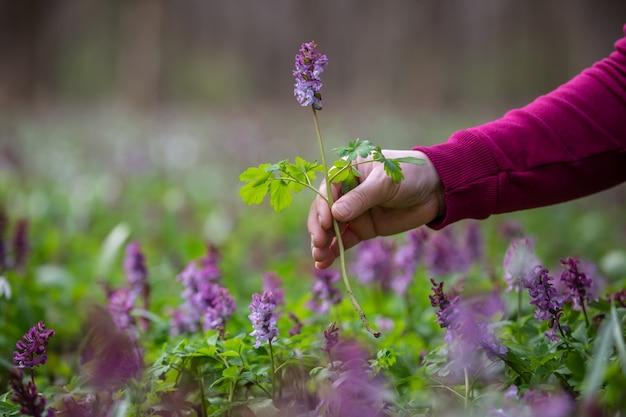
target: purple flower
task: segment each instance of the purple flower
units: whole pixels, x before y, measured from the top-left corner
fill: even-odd
[[[103,389],[114,391],[124,386],[132,379],[141,375],[143,368],[143,355],[135,339],[131,338],[127,332],[120,329],[113,321],[111,317],[106,311],[99,309],[94,309],[87,320],[86,339],[82,345],[81,358],[82,369],[86,372],[87,379],[91,385]]]
[[[565,269],[560,276],[560,281],[566,288],[565,301],[573,303],[574,308],[581,309],[585,303],[591,301],[590,292],[593,282],[591,278],[581,270],[579,260],[571,257],[561,259],[561,263]]]
[[[315,410],[316,415],[327,417],[380,417],[386,415],[383,411],[384,406],[390,395],[381,378],[372,376],[369,371],[367,352],[355,342],[342,342],[335,346],[335,357],[341,364],[341,368],[318,389],[319,402]]]
[[[54,417],[55,413],[53,409],[48,409],[47,413],[45,412],[46,404],[46,399],[38,392],[37,388],[32,379],[26,383],[24,383],[22,370],[12,369],[10,372],[10,384],[12,392],[11,400],[20,406],[20,413],[34,417]]]
[[[333,285],[338,282],[340,278],[340,275],[338,271],[331,269],[319,270],[315,269],[314,271],[315,281],[312,288],[312,298],[307,305],[315,312],[322,314],[328,312],[331,306],[340,303],[342,298],[340,291]]]
[[[301,44],[299,52],[295,57],[295,68],[292,75],[295,77],[294,95],[301,106],[312,106],[316,110],[321,110],[321,96],[320,91],[322,87],[321,75],[328,61],[327,56],[318,51],[316,42],[312,41]]]
[[[292,327],[290,328],[289,332],[289,336],[294,336],[300,334],[303,326],[303,324],[300,320],[293,312],[289,312],[288,316],[290,320],[294,323]]]
[[[508,240],[511,240],[523,237],[524,233],[522,225],[518,222],[513,220],[509,220],[502,223],[498,225],[498,230],[503,237]]]
[[[28,221],[25,219],[20,219],[16,225],[12,241],[13,251],[13,264],[15,268],[20,268],[24,267],[28,253],[30,248],[28,238]]]
[[[203,290],[202,299],[204,304],[203,325],[204,330],[214,329],[223,330],[226,322],[232,315],[236,308],[234,299],[227,289],[217,284],[209,283],[201,289]]]
[[[560,318],[562,313],[563,301],[559,296],[553,282],[553,278],[549,274],[547,269],[539,265],[535,270],[530,279],[526,279],[525,285],[528,290],[531,299],[530,304],[535,305],[535,319],[548,321],[550,330],[546,333],[546,337],[552,341],[558,340],[557,330],[560,330]]]
[[[467,226],[465,238],[466,253],[467,257],[470,262],[477,262],[481,260],[484,254],[484,241],[481,228],[478,222],[472,222]]]
[[[332,349],[339,343],[339,332],[340,330],[334,321],[323,331],[324,339],[324,344],[323,349],[330,357]]]
[[[171,331],[173,335],[196,331],[201,327],[205,330],[216,329],[223,332],[226,321],[231,317],[235,310],[235,301],[227,289],[221,286],[217,282],[221,276],[217,263],[219,258],[217,251],[210,246],[207,255],[198,262],[190,262],[178,277],[185,287],[182,294],[185,301],[183,305],[172,313]]]
[[[392,281],[391,286],[396,294],[401,295],[405,293],[413,279],[424,253],[425,243],[428,238],[428,233],[425,228],[418,228],[408,233],[406,244],[399,247],[394,256],[394,266],[395,274]]]
[[[496,312],[501,311],[503,306],[501,301],[493,300],[497,295],[492,294],[485,299],[483,298],[462,302],[458,295],[452,299],[443,292],[443,283],[438,284],[432,279],[433,289],[433,294],[429,296],[432,306],[438,308],[436,315],[441,327],[446,329],[445,339],[448,344],[451,357],[460,365],[459,369],[468,368],[478,368],[481,351],[485,352],[489,358],[493,359],[505,355],[507,351],[505,347],[500,344],[491,329],[489,320]]]
[[[274,296],[269,292],[264,291],[262,294],[253,294],[249,308],[250,314],[248,315],[253,327],[253,331],[249,334],[256,338],[255,347],[258,348],[263,342],[270,342],[278,335],[277,326],[277,317],[275,312],[276,306]]]
[[[375,319],[376,327],[382,332],[388,332],[394,329],[395,324],[393,320],[389,318],[380,316]]]
[[[513,240],[506,251],[503,262],[504,277],[508,284],[508,291],[516,290],[522,288],[526,280],[530,278],[537,265],[541,264],[535,253],[534,242],[528,238]]]
[[[276,273],[270,272],[266,272],[263,276],[263,290],[272,293],[275,298],[276,305],[284,305],[284,292],[282,288],[282,283],[280,277]]]
[[[431,275],[438,276],[459,272],[465,272],[468,268],[470,264],[468,261],[466,252],[460,247],[453,234],[452,229],[447,228],[431,235],[425,256],[425,263]]]
[[[612,300],[619,306],[625,308],[626,308],[626,289],[623,289],[611,295]]]
[[[352,265],[352,271],[363,284],[378,284],[384,290],[390,290],[392,281],[394,268],[393,255],[394,246],[392,241],[385,239],[379,238],[377,239],[367,240],[360,243],[357,248],[356,258]]]
[[[126,331],[131,337],[135,338],[137,337],[135,324],[135,318],[131,315],[137,295],[131,290],[127,288],[120,288],[109,292],[108,299],[107,309],[114,323],[119,330]]]
[[[124,268],[127,280],[132,290],[138,295],[142,295],[146,301],[149,294],[148,274],[147,271],[145,257],[138,242],[133,242],[126,246],[126,255],[124,261]]]
[[[531,409],[533,416],[550,417],[566,417],[573,411],[574,405],[572,399],[565,394],[551,394],[545,391],[533,390],[529,390],[524,395],[522,399]]]
[[[435,279],[431,279],[432,287],[432,294],[428,296],[432,306],[438,309],[436,313],[437,320],[442,328],[448,328],[451,322],[451,316],[455,314],[456,308],[460,298],[456,295],[452,300],[444,293],[443,288],[444,282],[436,283]]]
[[[16,349],[13,355],[13,364],[19,368],[32,368],[46,363],[48,358],[47,355],[47,347],[50,337],[54,336],[55,332],[53,329],[46,329],[44,323],[40,321],[27,332],[16,344]]]

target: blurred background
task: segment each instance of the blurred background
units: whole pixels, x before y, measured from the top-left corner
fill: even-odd
[[[180,217],[175,227],[196,231],[201,223],[203,238],[221,241],[254,210],[238,202],[238,173],[247,165],[299,155],[317,158],[311,114],[293,99],[292,61],[300,43],[314,38],[330,59],[324,78],[322,128],[332,147],[358,136],[392,149],[444,141],[455,130],[488,121],[552,89],[611,52],[626,20],[625,0],[523,0],[398,0],[386,2],[371,0],[265,1],[63,0],[0,1],[0,184],[2,197],[10,212],[49,222],[53,220],[70,230],[95,232],[94,209],[106,213],[106,224],[97,233],[100,238],[119,221],[131,222],[134,231],[148,231],[168,213]],[[568,216],[547,225],[530,215],[528,223],[557,230],[582,227],[591,240],[604,235],[623,236],[626,224],[623,214],[626,193],[623,186],[571,206],[580,207],[589,218],[572,226]],[[303,212],[296,210],[290,227],[305,237]],[[541,210],[550,219],[570,206]],[[303,211],[309,198],[300,200]]]

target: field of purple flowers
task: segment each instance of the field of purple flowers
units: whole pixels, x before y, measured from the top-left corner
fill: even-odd
[[[583,204],[534,211],[519,217],[457,224],[437,232],[424,226],[397,237],[368,240],[340,257],[333,269],[313,270],[303,220],[308,200],[292,196],[301,191],[317,192],[315,178],[349,187],[358,181],[354,168],[358,158],[382,164],[393,181],[403,181],[402,167],[419,160],[385,158],[379,146],[359,139],[338,150],[337,160],[326,160],[318,115],[322,107],[321,75],[329,61],[311,42],[303,45],[295,60],[295,97],[313,115],[321,152],[321,162],[297,158],[250,167],[241,174],[240,196],[248,204],[261,204],[267,197],[278,215],[265,209],[236,206],[243,214],[236,216],[221,196],[204,199],[176,188],[177,181],[162,172],[125,173],[119,178],[72,175],[69,162],[58,177],[26,175],[26,166],[14,161],[0,175],[0,416],[64,417],[215,416],[361,417],[404,416],[559,417],[617,417],[626,415],[626,263],[623,204],[614,220],[608,209],[591,215]]]

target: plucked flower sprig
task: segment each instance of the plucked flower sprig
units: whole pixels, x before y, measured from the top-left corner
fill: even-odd
[[[320,192],[315,185],[315,177],[318,172],[324,173],[325,190],[330,190],[333,184],[340,185],[344,192],[357,185],[360,174],[356,166],[367,163],[381,163],[387,175],[396,183],[402,181],[404,177],[400,163],[419,164],[425,163],[422,159],[414,157],[387,158],[380,147],[367,140],[355,139],[346,146],[337,149],[338,159],[330,164],[327,163],[325,147],[319,124],[318,113],[322,108],[322,75],[328,63],[328,57],[319,51],[316,43],[312,41],[302,44],[295,58],[295,68],[293,72],[295,80],[294,95],[301,106],[310,107],[313,114],[315,130],[320,151],[321,163],[306,160],[297,156],[294,161],[284,160],[274,163],[265,163],[247,169],[240,174],[240,179],[244,184],[240,190],[241,199],[246,203],[253,205],[261,204],[268,195],[271,206],[278,212],[286,208],[291,204],[294,193],[307,189],[319,195],[330,207],[334,203],[333,194]],[[347,272],[344,246],[338,222],[333,219],[333,226],[339,250],[340,271],[348,296],[366,329],[377,338],[381,334],[371,328],[363,310],[353,293]]]

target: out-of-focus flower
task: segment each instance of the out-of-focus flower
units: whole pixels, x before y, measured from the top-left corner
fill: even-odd
[[[276,305],[273,295],[269,292],[264,292],[261,294],[253,294],[249,308],[250,314],[248,315],[253,327],[253,331],[249,334],[255,337],[255,347],[257,348],[265,342],[271,342],[278,334],[277,326]]]
[[[424,261],[431,275],[438,276],[454,273],[465,272],[468,268],[470,264],[468,261],[466,252],[460,246],[456,240],[451,228],[447,228],[431,234],[427,248]]]
[[[524,287],[524,282],[530,278],[537,265],[541,264],[535,253],[534,243],[529,237],[512,241],[506,251],[503,262],[504,277],[508,284],[508,291],[517,290]]]
[[[215,249],[210,246],[207,255],[200,260],[200,265],[196,262],[191,262],[177,278],[185,285],[182,295],[185,301],[179,309],[174,310],[172,317],[171,330],[172,334],[197,331],[201,328],[205,330],[216,329],[222,332],[226,322],[235,311],[235,302],[229,291],[217,283],[221,275],[217,264],[219,257]]]
[[[290,328],[289,332],[289,336],[294,336],[300,334],[303,326],[303,324],[300,320],[293,312],[289,312],[288,316],[290,320],[294,323],[292,327]]]
[[[82,368],[90,384],[98,388],[114,391],[120,388],[132,379],[141,375],[143,368],[143,356],[136,340],[132,339],[127,332],[119,329],[107,312],[100,309],[94,309],[88,318],[86,336],[81,353],[81,360]]]
[[[118,328],[119,329],[128,333],[130,337],[137,338],[135,318],[131,315],[135,302],[137,296],[135,292],[127,288],[121,288],[119,289],[111,290],[108,295],[108,300],[107,309],[113,321]]]
[[[294,91],[294,95],[301,106],[313,106],[314,109],[321,110],[321,96],[320,91],[322,87],[321,75],[328,62],[327,56],[323,54],[317,49],[317,44],[313,41],[301,44],[299,52],[295,57],[295,67],[293,74],[295,80]]]
[[[138,296],[141,295],[144,299],[144,307],[147,308],[148,299],[150,290],[148,280],[148,273],[146,265],[145,257],[138,242],[133,242],[126,246],[126,255],[124,261],[124,268],[127,280],[131,288]]]
[[[46,399],[38,391],[36,386],[32,380],[30,380],[25,384],[22,371],[18,369],[12,369],[10,372],[10,384],[12,392],[11,400],[20,406],[20,413],[34,417],[55,417],[55,411],[50,408],[46,413]]]
[[[467,257],[469,262],[477,262],[481,260],[484,254],[484,241],[481,228],[479,222],[471,222],[467,227],[465,237],[465,245]]]
[[[590,292],[593,282],[591,278],[580,269],[580,260],[570,257],[561,260],[561,264],[565,268],[560,277],[560,282],[565,286],[567,290],[565,294],[565,301],[573,304],[574,308],[579,309],[583,308],[585,303],[591,301]]]
[[[574,407],[572,399],[565,394],[557,393],[552,394],[544,391],[532,390],[528,390],[521,399],[531,408],[533,417],[564,417],[569,416]]]
[[[223,330],[226,322],[232,315],[236,308],[234,299],[227,289],[217,284],[209,284],[202,289],[204,290],[203,299],[205,304],[204,308],[203,325],[204,330],[213,329]]]
[[[56,417],[110,417],[115,407],[113,400],[110,395],[105,396],[101,395],[87,394],[84,397],[77,399],[69,395],[63,398],[63,403],[61,407],[57,412]]]
[[[538,266],[532,274],[531,278],[526,280],[525,285],[528,290],[531,299],[530,304],[535,305],[535,319],[548,321],[550,330],[546,333],[546,337],[552,341],[558,340],[557,330],[560,330],[560,319],[562,312],[563,302],[554,285],[553,279],[546,268]]]
[[[378,329],[382,332],[387,332],[393,330],[395,324],[393,320],[389,318],[380,316],[375,318],[375,322]]]
[[[611,298],[612,298],[617,305],[621,307],[626,308],[626,289],[623,289],[613,294]]]
[[[13,258],[13,266],[16,268],[23,268],[25,265],[27,256],[30,248],[28,238],[28,220],[24,219],[20,219],[16,225],[12,240]]]
[[[340,330],[334,321],[323,331],[324,341],[323,350],[330,356],[333,349],[339,342],[339,332]]]
[[[46,329],[44,323],[40,321],[30,329],[24,335],[16,344],[16,350],[14,351],[13,358],[14,365],[20,368],[32,368],[46,363],[48,358],[47,355],[47,347],[50,337],[54,336],[55,332],[53,329]]]
[[[392,241],[381,238],[363,241],[357,246],[356,257],[352,265],[352,271],[363,284],[378,284],[382,290],[390,290],[393,276],[394,265],[393,264],[393,254],[394,246]]]
[[[280,278],[276,273],[270,272],[266,272],[263,276],[263,291],[271,292],[275,298],[276,305],[284,305],[284,292],[282,288],[282,282]]]
[[[5,297],[7,300],[11,298],[12,293],[10,284],[6,278],[6,277],[0,275],[0,298]]]
[[[498,226],[498,230],[503,237],[508,240],[518,239],[524,236],[523,226],[518,222],[513,220],[509,220],[501,223]]]
[[[340,275],[338,271],[331,269],[319,270],[315,269],[314,272],[315,281],[312,288],[312,298],[307,305],[315,312],[322,314],[328,312],[331,306],[340,303],[342,299],[341,292],[333,285],[340,280]]]
[[[419,265],[423,257],[425,247],[425,243],[429,235],[425,228],[419,228],[412,231],[407,234],[407,242],[403,245],[399,247],[394,256],[394,275],[391,284],[392,288],[396,294],[401,295],[405,293],[412,281]]]
[[[315,411],[317,416],[332,417],[381,417],[385,415],[383,409],[386,401],[390,399],[390,394],[381,378],[372,376],[369,371],[367,352],[355,342],[347,341],[335,345],[334,356],[341,364],[341,368],[333,377],[318,389],[319,402]]]

